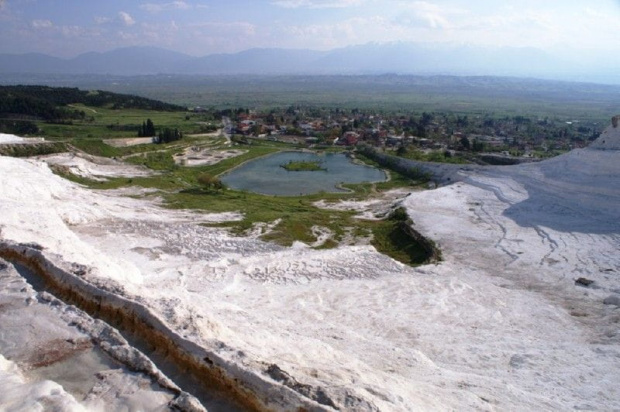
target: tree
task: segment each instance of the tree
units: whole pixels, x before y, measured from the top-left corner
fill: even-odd
[[[423,124],[418,124],[417,129],[417,136],[421,138],[425,138],[426,136],[426,130]]]
[[[422,125],[427,126],[432,122],[434,117],[433,114],[425,112],[423,112],[420,122]]]
[[[156,136],[155,126],[154,125],[151,119],[150,118],[145,121],[140,128],[138,133],[138,137],[149,137]]]
[[[145,136],[151,137],[149,136],[155,136],[156,134],[155,128],[153,123],[149,117],[146,122],[145,129]]]
[[[167,143],[178,140],[182,139],[183,135],[178,129],[172,129],[166,128],[161,132],[159,134],[156,142],[159,143]]]
[[[462,137],[460,140],[460,144],[462,145],[464,149],[469,150],[471,146],[470,143],[469,139],[466,137]]]
[[[464,127],[468,126],[469,123],[468,116],[466,115],[462,117],[458,116],[456,121],[457,127]]]
[[[472,147],[472,150],[475,152],[480,152],[484,151],[484,143],[478,140],[479,139],[474,139]]]
[[[253,126],[252,127],[252,135],[257,136],[258,136],[261,134],[262,130],[262,125],[256,124]]]

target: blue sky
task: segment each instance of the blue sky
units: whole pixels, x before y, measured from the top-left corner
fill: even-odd
[[[322,50],[372,42],[392,42],[396,41],[479,45],[497,47],[507,46],[534,47],[566,54],[582,53],[589,58],[620,59],[620,0],[494,0],[253,0],[214,1],[210,0],[155,0],[133,1],[107,0],[0,0],[0,53],[40,52],[62,57],[71,57],[87,51],[104,51],[127,46],[157,46],[197,56],[218,53],[232,53],[256,47],[304,48]]]

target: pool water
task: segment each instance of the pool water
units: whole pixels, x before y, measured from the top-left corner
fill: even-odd
[[[386,174],[379,169],[354,163],[345,155],[341,153],[320,154],[304,152],[281,152],[268,156],[250,161],[222,176],[222,182],[232,189],[243,190],[269,195],[292,196],[313,194],[321,192],[342,192],[347,190],[337,187],[343,183],[379,182],[386,180]],[[327,170],[313,171],[288,171],[281,166],[291,162],[320,162],[320,166]]]

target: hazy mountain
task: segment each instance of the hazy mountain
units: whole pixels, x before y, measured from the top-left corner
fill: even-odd
[[[128,75],[174,73],[187,62],[196,59],[188,55],[154,47],[128,47],[102,53],[96,52],[85,53],[71,59],[62,59],[41,54],[25,54],[21,55],[9,54],[0,54],[0,73],[71,74],[101,74]]]
[[[540,50],[515,48],[491,49],[467,46],[445,46],[441,47],[408,43],[392,43],[390,44],[370,44],[334,50],[317,62],[316,67],[330,72],[363,73],[374,74],[382,72],[405,73],[478,74],[515,74],[519,71],[523,72],[522,68],[525,61],[536,61],[538,66],[542,69],[541,64],[552,65],[552,59]]]
[[[233,54],[216,54],[194,59],[191,63],[184,67],[180,67],[177,73],[190,74],[305,74],[309,71],[314,73],[318,61],[329,52],[287,49],[251,49]]]
[[[62,73],[67,66],[66,61],[61,59],[43,54],[35,53],[30,53],[26,54],[0,54],[0,73],[41,73],[45,72],[54,73]]]
[[[103,53],[97,53],[93,52],[80,55],[73,59],[69,60],[71,67],[68,71],[84,74],[110,74],[125,75],[148,74],[171,73],[177,72],[179,67],[193,59],[191,56],[169,50],[153,47],[130,47],[113,50]]]
[[[231,54],[217,54],[200,57],[195,57],[155,47],[129,47],[102,53],[86,53],[71,59],[62,59],[41,54],[0,55],[0,73],[67,74],[103,74],[118,75],[173,74],[211,75],[234,74],[378,74],[384,73],[417,74],[493,75],[583,80],[614,83],[619,82],[610,74],[617,73],[610,67],[580,66],[578,61],[565,61],[541,50],[532,48],[486,48],[475,46],[430,45],[410,43],[376,44],[372,43],[325,51],[282,49],[253,49]]]

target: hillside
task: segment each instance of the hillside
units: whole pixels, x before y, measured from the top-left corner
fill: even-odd
[[[620,405],[617,383],[620,379],[620,337],[618,326],[620,299],[620,214],[620,150],[597,147],[617,138],[618,126],[610,126],[591,147],[535,164],[457,170],[451,183],[433,190],[400,192],[400,201],[385,203],[385,207],[404,206],[416,230],[435,241],[442,250],[443,262],[414,268],[398,263],[366,244],[342,245],[333,249],[316,249],[299,242],[288,248],[257,240],[255,230],[238,237],[212,224],[240,218],[234,213],[201,214],[180,210],[165,210],[146,198],[124,197],[129,192],[90,190],[54,175],[41,161],[0,157],[0,227],[0,251],[5,258],[27,264],[36,255],[62,275],[63,285],[83,285],[77,301],[92,300],[85,308],[95,312],[108,305],[118,328],[129,327],[149,338],[148,329],[134,327],[145,319],[171,339],[150,340],[162,346],[160,353],[187,352],[166,358],[165,367],[177,362],[183,373],[172,372],[175,379],[200,368],[237,387],[264,409],[391,411],[430,410],[618,410]],[[23,395],[18,401],[41,405],[48,398],[36,398],[27,390],[38,382],[31,368],[1,359],[3,381],[11,381]],[[23,327],[33,338],[25,340],[13,331],[13,342],[38,342],[40,347],[0,343],[1,354],[8,359],[16,352],[43,351],[51,339],[39,327]],[[369,214],[372,202],[348,200],[323,206]],[[62,307],[45,293],[29,292],[32,301],[47,307]],[[108,402],[97,385],[81,404],[87,408],[95,401]],[[32,325],[33,319],[0,311],[10,324]],[[54,318],[58,312],[47,311],[45,317],[74,328],[73,318]],[[71,385],[55,391],[57,397],[70,397]],[[110,384],[110,374],[100,374],[96,385]],[[11,405],[6,393],[0,393],[0,405]],[[13,261],[2,265],[14,277]],[[76,359],[66,370],[83,369]],[[205,403],[209,410],[218,410],[218,406]]]
[[[106,107],[114,109],[137,109],[167,111],[183,111],[184,107],[133,95],[120,94],[101,90],[80,90],[76,88],[55,87],[31,85],[23,86],[0,86],[0,114],[21,114],[39,117],[45,119],[56,119],[71,116],[73,112],[67,107],[71,104],[82,104],[94,107]]]
[[[165,111],[184,111],[183,107],[147,98],[98,90],[80,90],[76,88],[53,87],[33,85],[21,86],[0,86],[0,133],[11,133],[23,135],[38,133],[38,128],[34,121],[43,121],[47,123],[71,124],[73,120],[85,120],[87,114],[82,110],[72,106],[78,104],[98,108],[107,108],[115,110],[126,109],[135,109]]]

